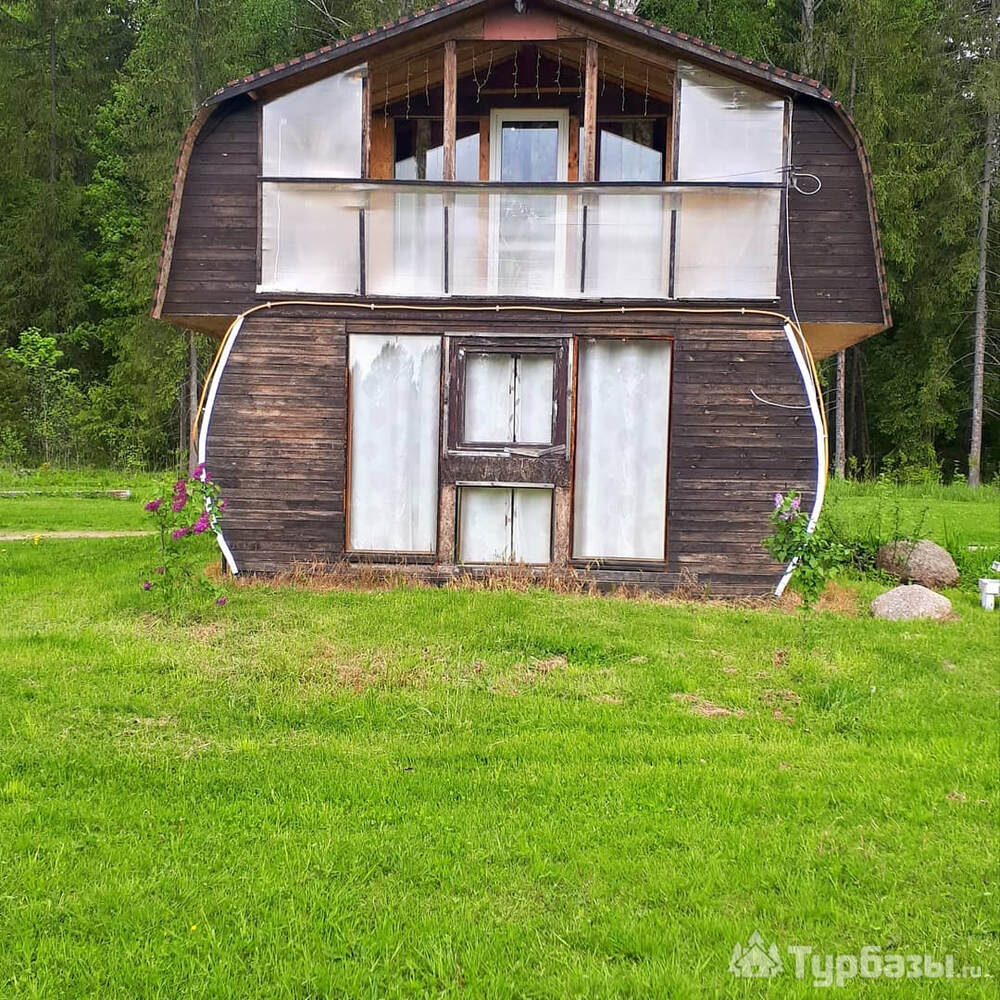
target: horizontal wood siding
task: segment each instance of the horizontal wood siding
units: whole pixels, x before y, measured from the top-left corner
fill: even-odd
[[[163,311],[167,315],[235,315],[254,304],[257,280],[258,210],[258,105],[247,97],[227,105],[206,122],[193,149],[184,187]]]
[[[883,314],[873,230],[864,175],[854,143],[830,106],[804,97],[795,99],[791,139],[791,162],[795,169],[816,175],[823,184],[818,194],[807,196],[792,190],[789,194],[789,240],[795,306],[801,323],[882,323]],[[814,183],[810,177],[801,179],[803,190],[811,190]]]
[[[344,552],[346,341],[343,322],[319,316],[297,319],[259,312],[245,320],[221,379],[209,429],[206,452],[207,466],[229,502],[224,523],[225,536],[242,571],[266,571],[304,561],[337,561]]]
[[[690,317],[661,315],[616,322],[613,329],[595,319],[555,315],[512,321],[495,315],[442,313],[428,318],[371,316],[359,310],[278,307],[248,316],[223,375],[208,436],[208,466],[230,500],[224,530],[242,570],[266,572],[290,568],[295,562],[338,562],[344,553],[344,495],[346,488],[346,335],[352,332],[437,335],[482,332],[494,336],[654,335],[674,337],[668,505],[668,560],[664,566],[610,566],[582,572],[602,588],[622,584],[664,590],[692,580],[716,593],[767,593],[781,572],[762,547],[775,490],[800,489],[809,508],[816,479],[815,436],[800,377],[785,337],[775,319],[724,316],[692,327]],[[465,479],[518,479],[517,460],[469,459],[457,462],[446,456],[441,467],[442,485]],[[522,470],[526,482],[543,472],[559,485],[568,484],[563,461],[548,459],[546,469]],[[449,579],[456,567],[441,565],[411,569],[431,581]],[[773,404],[757,401],[750,390]]]

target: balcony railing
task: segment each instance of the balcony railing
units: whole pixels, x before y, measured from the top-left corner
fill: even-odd
[[[775,299],[780,223],[781,184],[485,184],[304,180],[262,178],[262,245],[261,292],[399,297],[514,297],[572,299]]]

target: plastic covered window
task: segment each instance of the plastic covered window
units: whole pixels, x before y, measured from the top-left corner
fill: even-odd
[[[431,553],[436,551],[440,390],[440,338],[421,336],[390,336],[359,334],[349,337],[350,395],[350,466],[349,549],[356,551]]]
[[[681,63],[677,66],[680,85],[677,179],[687,181],[723,181],[729,183],[775,183],[782,180],[784,120],[784,102],[781,98],[693,65]]]
[[[628,340],[596,339],[580,340],[579,358],[575,460],[573,553],[575,559],[663,560],[665,551],[666,489],[671,342],[663,340],[633,338]]]
[[[476,487],[461,487],[459,499],[459,560],[465,563],[548,563],[551,559],[552,489],[524,487]]]
[[[266,176],[303,177],[360,178],[362,165],[362,82],[365,68],[359,67],[326,78],[300,88],[266,103],[263,107],[263,171]]]
[[[545,354],[480,353],[469,351],[465,356],[464,443],[519,443],[548,445],[552,442],[554,402],[554,356]]]

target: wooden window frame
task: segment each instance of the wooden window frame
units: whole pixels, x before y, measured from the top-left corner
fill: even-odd
[[[448,386],[447,439],[449,453],[516,452],[520,454],[549,454],[559,451],[565,452],[567,444],[567,424],[569,343],[567,338],[467,337],[450,337],[448,352]],[[551,441],[547,443],[515,442],[474,442],[465,440],[466,356],[471,353],[476,354],[531,355],[551,356],[553,360],[553,413]]]

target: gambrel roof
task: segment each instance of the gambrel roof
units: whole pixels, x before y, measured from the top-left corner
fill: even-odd
[[[331,73],[356,61],[360,61],[402,36],[435,28],[445,31],[445,22],[473,16],[507,8],[511,0],[446,0],[436,5],[239,78],[214,92],[198,109],[183,138],[174,175],[156,283],[152,316],[161,316],[184,183],[192,150],[204,124],[222,104],[244,95],[261,96],[274,86],[302,74],[310,81],[324,75],[324,66],[329,64]],[[705,65],[726,74],[788,93],[812,98],[831,106],[855,145],[864,179],[872,228],[885,328],[891,324],[887,285],[870,164],[861,138],[849,114],[820,81],[750,58],[592,0],[538,0],[532,11],[547,10],[567,15],[637,41],[661,47],[668,53]]]

